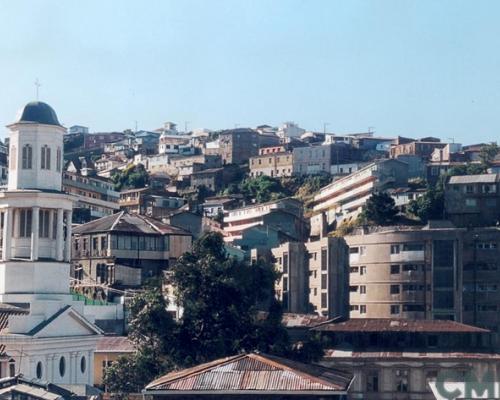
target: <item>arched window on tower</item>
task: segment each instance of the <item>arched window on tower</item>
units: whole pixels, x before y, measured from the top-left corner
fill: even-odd
[[[41,149],[41,169],[51,170],[51,148],[46,145],[44,145]]]
[[[27,144],[23,146],[22,151],[22,168],[25,169],[32,169],[32,146],[28,144]]]
[[[62,154],[61,149],[59,146],[57,149],[56,164],[56,168],[59,173],[61,170],[62,158]]]
[[[15,169],[16,167],[16,162],[17,150],[15,145],[11,146],[10,155],[10,167],[11,169]]]

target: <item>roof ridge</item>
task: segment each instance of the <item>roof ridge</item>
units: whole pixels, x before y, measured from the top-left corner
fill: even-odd
[[[114,230],[115,227],[118,223],[125,213],[125,211],[120,211],[117,216],[115,220],[109,229],[110,231]]]

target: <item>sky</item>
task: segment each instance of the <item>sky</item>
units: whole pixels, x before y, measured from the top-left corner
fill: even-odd
[[[500,1],[418,0],[324,0],[135,0],[57,0],[0,0],[0,126],[14,122],[17,112],[26,102],[36,99],[35,80],[40,80],[39,99],[52,105],[64,126],[85,125],[92,131],[120,131],[128,128],[157,129],[166,121],[176,122],[180,127],[217,129],[266,124],[277,126],[285,121],[294,121],[305,129],[323,131],[326,122],[327,131],[336,133],[365,132],[371,127],[379,136],[438,137],[463,144],[500,140]]]

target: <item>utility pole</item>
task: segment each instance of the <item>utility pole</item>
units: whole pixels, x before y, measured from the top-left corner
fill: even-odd
[[[329,124],[330,126],[330,123],[326,122],[324,122],[323,125],[323,132],[325,136],[326,134],[326,129]]]
[[[190,122],[188,121],[184,121],[184,132],[187,133],[188,131],[188,125]]]
[[[36,94],[36,99],[38,102],[39,98],[39,89],[41,85],[41,83],[40,83],[38,78],[36,78],[35,82],[34,82]]]

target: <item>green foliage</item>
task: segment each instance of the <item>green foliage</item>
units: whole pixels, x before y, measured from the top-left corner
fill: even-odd
[[[479,155],[479,159],[480,159],[482,164],[487,168],[491,165],[491,163],[500,152],[500,148],[497,144],[496,142],[491,142],[491,143],[482,147]]]
[[[375,193],[368,199],[360,216],[361,221],[377,225],[385,225],[393,223],[397,213],[394,200],[390,195],[384,192],[379,193]]]
[[[486,172],[486,168],[483,164],[479,164],[469,163],[470,164],[458,165],[453,167],[449,169],[446,175],[447,176],[455,176],[470,175],[474,175],[481,174]]]
[[[272,313],[263,321],[257,322],[257,310],[266,304],[272,303],[274,283],[277,278],[277,273],[270,264],[260,261],[251,265],[226,255],[221,235],[214,233],[208,233],[200,238],[195,244],[191,253],[184,254],[173,268],[172,283],[175,287],[179,305],[183,307],[184,311],[179,328],[178,356],[182,363],[187,364],[204,362],[209,360],[259,348],[269,351],[281,345],[274,342],[277,338],[283,339],[283,335],[276,335],[281,326]],[[271,330],[273,335],[266,335]]]
[[[444,211],[444,194],[442,190],[438,190],[433,188],[429,188],[426,193],[422,196],[410,202],[407,209],[409,213],[419,218],[423,223],[427,223],[431,219],[442,219]]]
[[[240,191],[248,201],[254,199],[257,203],[261,203],[286,197],[288,194],[286,190],[282,185],[279,179],[263,175],[258,177],[245,179],[240,186]]]
[[[136,165],[131,165],[124,169],[123,171],[114,173],[111,177],[112,182],[113,181],[115,190],[131,189],[138,188],[142,188],[146,186],[149,182],[149,174],[141,163]]]
[[[121,393],[140,392],[145,386],[159,375],[174,368],[171,344],[175,341],[176,331],[176,324],[166,310],[167,304],[159,286],[155,284],[133,298],[130,305],[129,338],[136,346],[137,352],[120,358],[105,370],[104,381],[107,390],[114,393]]]
[[[331,175],[326,173],[323,173],[314,175],[309,175],[293,176],[283,183],[293,195],[299,199],[305,202],[311,200],[316,192],[321,188],[331,183]]]

